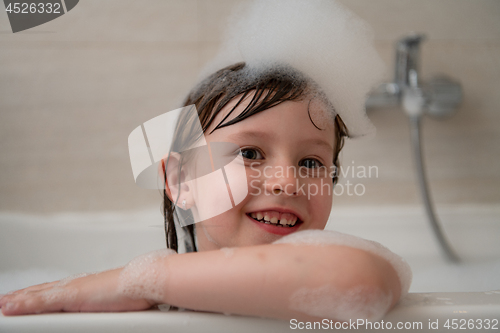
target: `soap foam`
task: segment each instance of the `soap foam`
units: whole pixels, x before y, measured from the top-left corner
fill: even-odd
[[[41,294],[42,299],[45,303],[50,304],[58,302],[61,303],[69,303],[77,297],[78,291],[76,288],[69,288],[65,286],[75,279],[87,276],[96,273],[80,273],[65,278],[56,283],[49,289],[45,291]]]
[[[379,256],[389,262],[395,270],[399,278],[401,285],[401,298],[405,296],[408,292],[411,284],[412,274],[410,267],[406,261],[379,243],[339,232],[327,230],[304,230],[285,236],[273,243],[276,244],[280,244],[284,243],[291,244],[302,244],[325,245],[332,244],[346,246],[363,250]]]
[[[172,308],[171,305],[167,304],[158,304],[158,306],[157,306],[160,311],[168,311]]]
[[[76,288],[62,288],[54,286],[54,287],[42,293],[42,298],[44,302],[49,304],[56,303],[64,303],[68,304],[77,297],[78,291]]]
[[[373,45],[373,33],[365,22],[335,0],[258,0],[241,6],[230,19],[222,46],[215,58],[202,72],[200,79],[204,79],[220,69],[239,62],[247,63],[248,77],[263,75],[275,67],[284,72],[287,66],[295,69],[314,82],[331,103],[346,125],[351,137],[374,133],[374,128],[366,115],[364,104],[367,93],[381,78],[385,67]]]
[[[163,296],[163,290],[168,272],[165,271],[165,266],[162,265],[162,259],[170,255],[176,254],[175,250],[167,249],[162,249],[145,254],[134,259],[125,266],[120,274],[117,289],[118,292],[133,299],[146,299],[161,302]]]
[[[220,248],[220,252],[221,250],[224,254],[226,258],[229,258],[233,256],[235,248],[234,250],[234,248],[222,247],[224,248]]]
[[[56,287],[60,287],[65,286],[70,282],[75,279],[92,275],[97,273],[95,272],[91,273],[83,273],[75,274],[60,280],[59,282],[54,285],[54,289]]]
[[[375,292],[362,287],[358,287],[346,290],[341,290],[329,285],[316,288],[302,288],[293,293],[290,298],[289,308],[312,316],[344,321],[360,319],[373,320],[377,320],[383,317],[391,305],[392,295],[383,293],[382,291]]]

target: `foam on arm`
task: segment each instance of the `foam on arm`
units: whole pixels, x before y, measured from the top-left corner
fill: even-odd
[[[408,293],[412,279],[412,272],[410,267],[404,259],[391,251],[380,243],[373,241],[360,238],[355,236],[334,231],[324,230],[304,230],[286,236],[274,242],[274,244],[286,243],[289,244],[303,244],[322,245],[331,244],[351,247],[363,250],[381,257],[391,264],[398,276],[401,284],[401,297],[403,297]]]
[[[362,284],[349,288],[341,288],[333,284],[328,284],[314,288],[304,287],[299,289],[290,296],[289,308],[315,317],[330,318],[341,320],[360,319],[377,320],[383,317],[391,306],[393,295],[390,291],[385,292],[381,289],[373,289]],[[300,246],[302,244],[323,246],[330,245],[339,245],[362,250],[375,255],[383,259],[393,267],[399,279],[401,287],[401,297],[407,294],[411,283],[412,276],[411,269],[404,259],[395,254],[380,244],[376,242],[333,231],[315,230],[305,230],[283,237],[273,244],[291,244]]]

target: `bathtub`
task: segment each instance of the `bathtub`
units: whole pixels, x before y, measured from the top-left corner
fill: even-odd
[[[14,317],[0,317],[0,332],[242,332],[287,332],[301,330],[346,330],[369,331],[394,330],[428,332],[449,332],[458,329],[478,332],[480,324],[485,331],[500,331],[500,210],[498,206],[482,206],[441,207],[438,211],[448,237],[463,261],[460,265],[448,264],[441,255],[421,207],[390,207],[334,208],[327,229],[337,230],[380,242],[405,258],[413,269],[414,278],[410,292],[382,321],[372,323],[352,322],[343,328],[327,321],[308,323],[189,311],[167,311],[163,309],[123,313],[61,313]],[[76,273],[99,271],[123,265],[136,256],[165,246],[161,215],[155,210],[123,214],[115,213],[83,214],[60,214],[49,216],[34,216],[4,213],[0,214],[0,293],[48,281],[59,279]],[[484,329],[488,319],[490,328]]]

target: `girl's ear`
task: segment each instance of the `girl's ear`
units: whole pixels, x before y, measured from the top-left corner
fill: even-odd
[[[180,154],[176,152],[172,152],[170,155],[162,160],[160,173],[163,179],[165,179],[165,191],[170,200],[178,207],[185,210],[189,209],[193,204],[192,196],[189,185],[186,182],[186,173],[182,164],[182,158]],[[166,176],[165,178],[164,172],[166,172]]]

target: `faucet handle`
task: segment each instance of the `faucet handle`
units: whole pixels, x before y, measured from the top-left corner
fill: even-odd
[[[418,48],[421,42],[425,40],[426,39],[426,35],[422,33],[412,33],[398,40],[397,45],[397,49],[406,50],[410,49],[411,48]]]
[[[395,77],[395,81],[401,88],[406,86],[413,87],[418,87],[419,65],[419,57],[420,43],[426,38],[424,34],[413,33],[400,39],[396,44],[396,58]]]
[[[429,98],[429,102],[427,106],[427,113],[436,117],[441,117],[448,116],[454,113],[462,101],[463,97],[462,85],[457,81],[447,76],[441,75],[433,78],[426,83],[426,89],[428,92]]]

